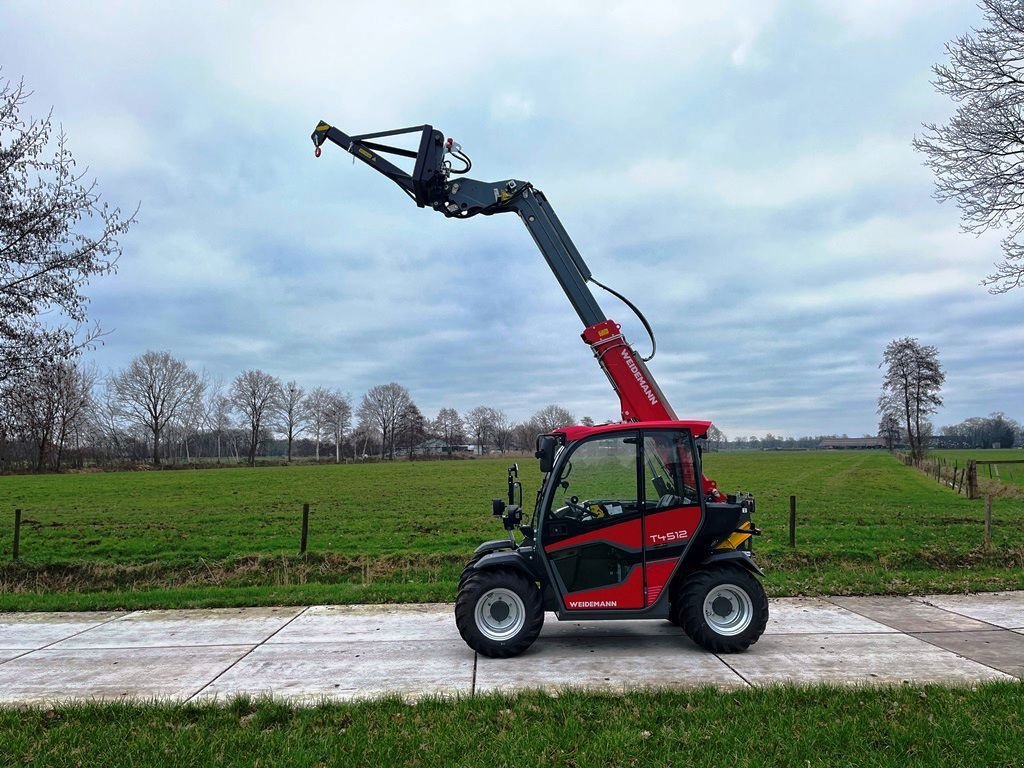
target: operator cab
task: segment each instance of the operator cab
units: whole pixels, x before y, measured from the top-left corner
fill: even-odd
[[[700,527],[703,517],[699,456],[694,441],[695,433],[704,435],[709,423],[669,421],[565,428],[542,438],[538,453],[544,470],[552,441],[562,447],[551,462],[536,508],[537,547],[555,588],[551,608],[560,614],[593,611],[645,610],[655,605]]]

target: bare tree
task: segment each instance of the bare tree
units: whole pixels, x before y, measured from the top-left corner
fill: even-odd
[[[437,417],[432,424],[433,431],[445,442],[447,454],[451,456],[453,444],[463,442],[463,422],[456,409],[452,408],[441,408]]]
[[[116,395],[117,403],[122,413],[128,420],[145,428],[152,438],[152,457],[154,465],[160,465],[160,441],[162,433],[169,424],[202,396],[202,382],[199,375],[182,360],[173,357],[167,352],[148,351],[142,355],[133,359],[127,368],[114,375],[110,383]]]
[[[291,463],[293,441],[296,434],[300,432],[306,423],[306,412],[303,406],[305,398],[305,391],[294,381],[290,381],[282,387],[278,397],[277,410],[280,431],[285,433],[287,441],[287,461]]]
[[[364,396],[359,407],[359,417],[380,431],[382,439],[381,459],[387,451],[390,459],[394,459],[395,437],[395,428],[402,412],[411,400],[409,393],[404,387],[394,382],[386,384],[374,386]]]
[[[315,441],[315,457],[319,463],[321,440],[329,434],[329,426],[328,410],[331,394],[325,387],[316,387],[307,396],[304,403],[305,422]]]
[[[25,120],[20,114],[30,95],[22,84],[3,80],[0,84],[0,382],[30,368],[69,359],[101,333],[97,326],[85,332],[88,300],[83,291],[91,278],[113,272],[121,251],[117,238],[127,232],[135,217],[124,218],[102,201],[95,183],[84,181],[89,169],[79,172],[62,132],[51,146],[51,117]]]
[[[878,410],[880,414],[896,413],[905,426],[913,457],[917,460],[923,458],[925,451],[925,438],[930,434],[931,426],[926,417],[942,404],[940,392],[945,376],[938,359],[937,349],[933,346],[921,345],[916,338],[905,337],[890,342],[885,349],[883,362],[879,365],[886,368]]]
[[[491,408],[491,436],[495,445],[502,454],[511,448],[512,440],[513,424],[505,413],[501,410]]]
[[[352,411],[350,395],[338,392],[331,392],[326,395],[326,401],[324,409],[324,420],[329,432],[333,437],[335,445],[335,462],[340,463],[345,435],[351,423]]]
[[[467,432],[472,435],[479,454],[483,454],[493,432],[493,425],[494,413],[492,408],[485,406],[477,406],[468,412],[464,417],[464,422]]]
[[[953,200],[961,210],[963,230],[977,234],[996,227],[1005,227],[1008,234],[1002,243],[1004,258],[982,282],[994,295],[1019,287],[1024,279],[1024,243],[1017,241],[1024,230],[1024,38],[1024,5],[1017,0],[980,0],[987,26],[962,36],[947,44],[948,63],[933,66],[935,88],[959,105],[947,125],[924,124],[925,134],[913,141],[914,148],[928,155],[926,162],[936,175],[936,196],[939,201]]]
[[[216,442],[217,462],[220,463],[222,456],[222,446],[225,435],[231,427],[231,416],[232,404],[230,398],[224,395],[219,386],[208,402],[208,423],[215,436]]]
[[[884,405],[880,405],[880,412],[881,416],[878,428],[879,432],[879,436],[885,444],[887,450],[892,451],[899,444],[902,431],[898,412],[893,406],[890,398]]]
[[[516,424],[512,429],[511,442],[513,447],[518,450],[533,450],[537,436],[539,433],[535,424],[529,421]]]
[[[427,422],[419,408],[414,402],[410,401],[403,410],[399,418],[396,431],[399,448],[405,448],[408,452],[408,458],[412,459],[416,447],[420,446],[426,438],[427,430]]]
[[[537,434],[544,434],[552,431],[560,427],[572,424],[574,420],[573,415],[568,410],[555,404],[551,404],[536,412],[531,419],[534,425]]]
[[[205,371],[199,375],[199,382],[197,395],[187,403],[180,413],[176,421],[180,430],[186,463],[191,463],[193,457],[190,447],[190,438],[195,438],[195,459],[201,457],[202,445],[200,434],[206,425],[207,421],[207,405],[205,399],[205,394],[209,384]]]
[[[278,406],[278,400],[281,389],[281,383],[277,378],[261,370],[249,369],[238,375],[232,385],[230,397],[233,406],[242,416],[248,429],[248,464],[255,467],[255,459],[267,420]]]
[[[725,433],[716,426],[714,425],[709,427],[707,434],[707,445],[710,451],[722,451],[728,443],[728,439]]]
[[[72,362],[60,362],[25,372],[13,383],[9,382],[0,394],[9,417],[8,429],[18,434],[34,450],[33,465],[37,472],[48,468],[59,471],[67,451],[73,447],[77,448],[79,438],[85,431],[92,404],[92,391],[97,375],[94,368],[83,368]]]

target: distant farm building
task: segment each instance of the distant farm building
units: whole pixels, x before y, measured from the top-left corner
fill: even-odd
[[[455,453],[466,453],[470,451],[471,447],[465,444],[449,444],[445,441],[441,439],[433,439],[423,442],[413,450],[416,455],[431,456],[445,455]]]
[[[822,440],[819,444],[819,449],[883,449],[887,447],[884,441],[881,437],[863,437],[861,438],[827,438]]]

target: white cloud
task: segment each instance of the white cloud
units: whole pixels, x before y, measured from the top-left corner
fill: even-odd
[[[369,7],[325,2],[295,6],[252,4],[29,3],[18,0],[1,6],[6,76],[26,75],[41,111],[51,106],[66,126],[77,158],[94,169],[106,199],[127,209],[142,200],[141,221],[125,239],[121,273],[93,286],[94,314],[117,331],[99,354],[104,363],[120,366],[144,344],[191,354],[228,379],[244,364],[354,391],[393,378],[409,384],[425,408],[494,404],[520,419],[550,401],[599,418],[617,415],[615,398],[579,336],[579,324],[520,222],[508,215],[454,222],[415,207],[394,185],[330,146],[316,163],[307,135],[320,117],[352,133],[426,122],[454,132],[473,157],[475,178],[526,177],[544,189],[596,274],[640,305],[657,332],[661,351],[651,366],[672,400],[719,416],[729,432],[865,432],[873,427],[879,351],[889,338],[910,334],[931,338],[950,362],[950,391],[981,382],[995,405],[1024,420],[1024,397],[998,339],[1016,347],[1020,294],[990,299],[976,284],[997,256],[991,239],[961,235],[956,210],[931,201],[932,181],[909,142],[921,120],[928,69],[951,30],[962,29],[967,11],[947,3],[829,3],[818,8],[745,0],[714,3],[524,2],[511,14],[506,6],[461,1],[445,8],[392,0]],[[627,310],[599,293],[599,300],[644,350],[643,331]],[[953,398],[948,421],[965,417],[978,400]]]
[[[533,117],[535,113],[535,105],[533,100],[518,93],[508,92],[502,92],[494,96],[491,103],[491,119],[500,123],[510,122],[519,123],[526,121]]]

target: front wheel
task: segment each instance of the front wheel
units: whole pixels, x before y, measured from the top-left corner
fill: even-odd
[[[758,640],[766,627],[768,616],[768,601],[762,585],[750,572],[736,566],[723,566],[709,570],[697,572],[688,577],[681,592],[678,612],[679,622],[690,638],[709,651],[726,653],[742,651]]]
[[[530,646],[539,634],[543,624],[544,614],[541,593],[537,586],[520,573],[510,569],[477,570],[462,582],[455,607],[456,624],[462,637],[471,648],[485,656],[496,658],[506,658],[520,654]]]

